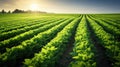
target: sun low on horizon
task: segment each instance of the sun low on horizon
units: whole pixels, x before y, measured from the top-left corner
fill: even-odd
[[[34,11],[38,11],[40,7],[38,6],[40,5],[35,3],[30,5],[30,10]]]
[[[96,0],[0,0],[0,10],[4,9],[6,11],[10,11],[8,10],[12,11],[16,9],[26,10],[37,11],[43,11],[51,13],[119,13],[120,11],[120,0],[98,0],[100,1]]]

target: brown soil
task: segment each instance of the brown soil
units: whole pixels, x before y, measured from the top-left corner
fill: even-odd
[[[75,38],[76,30],[78,26],[78,23],[74,31],[73,32],[68,44],[66,47],[66,49],[63,53],[63,54],[58,62],[57,61],[56,67],[68,67],[71,61],[73,61],[72,56],[71,57],[70,52],[72,52],[74,46]],[[80,22],[80,21],[79,20],[79,22]]]
[[[93,42],[96,49],[95,57],[96,56],[95,58],[97,63],[97,67],[112,67],[111,62],[108,57],[107,57],[105,53],[106,51],[106,50],[102,45],[98,39],[97,35],[96,37],[94,31],[93,30],[90,26],[89,22],[87,20],[88,26],[88,28],[91,34],[91,39]]]

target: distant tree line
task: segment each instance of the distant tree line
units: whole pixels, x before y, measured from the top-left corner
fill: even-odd
[[[16,9],[14,11],[10,11],[10,9],[8,12],[3,9],[4,10],[0,11],[0,13],[4,13],[2,14],[7,13],[45,13],[47,12],[37,11],[33,11],[29,10],[25,11],[24,10]]]

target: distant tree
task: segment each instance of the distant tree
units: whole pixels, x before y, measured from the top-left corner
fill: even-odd
[[[24,13],[24,11],[22,10],[16,9],[11,13]]]
[[[4,9],[0,12],[2,13],[6,13],[6,11]]]
[[[11,13],[10,9],[8,12],[9,13]]]
[[[28,10],[26,11],[18,9],[16,9],[11,13],[45,13],[47,12],[39,11],[34,11]]]

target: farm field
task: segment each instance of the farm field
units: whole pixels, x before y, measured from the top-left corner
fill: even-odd
[[[0,67],[120,67],[120,14],[39,14],[20,13],[16,14],[0,14]]]

